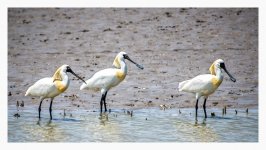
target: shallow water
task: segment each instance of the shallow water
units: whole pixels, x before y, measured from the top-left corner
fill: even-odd
[[[152,108],[133,110],[133,116],[129,115],[126,110],[114,110],[110,113],[100,116],[98,112],[80,110],[71,112],[72,116],[71,117],[69,111],[64,118],[63,111],[53,110],[53,120],[49,120],[49,114],[47,110],[42,109],[42,117],[40,121],[37,117],[38,113],[37,110],[26,107],[19,111],[20,117],[17,118],[13,116],[17,111],[16,107],[9,106],[8,121],[8,141],[11,142],[258,142],[258,109],[250,109],[247,115],[244,110],[238,110],[237,116],[234,109],[228,109],[226,115],[222,115],[222,111],[217,109],[207,109],[208,117],[205,121],[203,111],[199,109],[199,114],[197,124],[195,121],[193,108],[186,108],[180,109],[181,113],[179,113],[179,109],[170,109],[162,110],[158,108]],[[215,112],[216,116],[211,118],[210,114],[211,112]]]

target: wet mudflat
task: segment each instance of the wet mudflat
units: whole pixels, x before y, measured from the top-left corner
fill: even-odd
[[[9,8],[8,14],[8,142],[17,142],[47,141],[52,142],[93,142],[97,141],[110,142],[188,142],[200,141],[207,142],[258,142],[258,13],[258,9],[240,8],[152,8],[108,8],[104,9],[100,8]],[[27,89],[39,79],[52,76],[56,69],[63,64],[68,64],[78,75],[87,79],[100,70],[111,67],[115,57],[120,50],[128,53],[132,59],[144,66],[145,70],[139,70],[128,62],[128,74],[123,82],[107,93],[107,107],[112,110],[108,117],[99,118],[99,102],[101,97],[100,92],[96,93],[78,90],[82,82],[70,75],[71,82],[69,88],[63,93],[55,98],[53,105],[53,111],[54,119],[49,123],[48,106],[50,102],[44,101],[42,113],[42,118],[38,123],[37,112],[39,99],[24,96]],[[196,75],[209,73],[210,63],[219,58],[223,59],[229,71],[237,79],[237,83],[230,82],[228,76],[224,75],[224,80],[218,89],[207,100],[207,109],[209,117],[203,125],[203,110],[199,110],[199,123],[195,125],[194,117],[195,95],[177,91],[178,83],[196,76]],[[17,113],[16,104],[19,100],[19,105],[24,101],[25,106],[19,108],[19,118],[13,116]],[[222,109],[225,105],[228,109],[227,115],[222,117]],[[164,111],[159,109],[160,104],[171,108]],[[133,110],[133,116],[127,115],[127,110]],[[216,117],[210,118],[210,112],[215,112]],[[243,111],[247,108],[251,109],[248,115]],[[238,108],[238,115],[235,114],[234,108]],[[62,116],[65,108],[67,116]],[[202,109],[202,100],[198,103]],[[180,115],[178,108],[182,108]]]
[[[207,106],[245,108],[258,107],[258,9],[230,9],[204,8],[200,9],[192,8],[160,8],[156,9],[118,8],[103,9],[99,8],[84,9],[50,8],[43,9],[23,8],[9,8],[8,13],[8,90],[9,94],[8,105],[14,105],[18,101],[24,101],[26,105],[38,105],[31,102],[30,98],[24,96],[27,89],[39,79],[52,76],[58,67],[64,64],[70,65],[74,72],[86,80],[99,70],[110,68],[116,55],[121,51],[125,51],[134,60],[144,66],[145,70],[140,70],[130,63],[126,62],[128,66],[128,74],[121,84],[108,92],[107,103],[121,109],[131,107],[135,109],[151,106],[158,106],[162,104],[166,104],[172,107],[195,107],[194,96],[177,91],[178,83],[201,74],[209,73],[209,68],[213,61],[219,58],[224,60],[227,68],[238,81],[233,84],[224,73],[224,81],[213,95],[208,98]],[[99,108],[100,93],[89,93],[85,91],[80,91],[79,87],[83,83],[70,74],[69,76],[72,80],[66,92],[62,94],[63,98],[55,97],[55,103],[63,103],[68,107],[79,106],[85,109]],[[78,97],[68,97],[74,94]],[[128,100],[123,99],[128,96]]]
[[[164,110],[157,108],[131,110],[117,109],[100,116],[99,112],[79,110],[70,112],[66,112],[64,117],[64,113],[54,109],[54,119],[50,121],[48,111],[43,110],[42,117],[39,121],[37,117],[37,111],[35,110],[27,109],[19,110],[20,117],[16,117],[12,116],[18,111],[14,105],[14,109],[10,109],[8,119],[8,141],[11,142],[258,142],[258,109],[250,109],[247,115],[244,109],[240,109],[236,115],[234,109],[228,109],[226,115],[223,115],[221,109],[211,109],[207,110],[209,116],[205,121],[203,118],[204,114],[200,110],[197,124],[195,121],[193,108],[171,109],[166,109]],[[211,117],[210,112],[214,112],[215,116]],[[133,111],[132,115],[129,114]]]

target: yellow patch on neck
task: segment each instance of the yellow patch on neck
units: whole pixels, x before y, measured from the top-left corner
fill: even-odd
[[[121,68],[120,61],[118,57],[117,55],[113,63],[114,66],[119,69]]]
[[[61,69],[59,67],[54,74],[53,77],[53,81],[58,81],[56,80],[62,81],[62,78],[60,73]]]
[[[119,80],[123,80],[124,79],[126,75],[123,71],[119,70],[117,71],[116,72],[116,76]]]
[[[213,86],[217,87],[221,84],[222,80],[220,80],[216,77],[213,77],[211,80],[211,81],[213,85]]]
[[[67,86],[61,83],[63,82],[59,81],[54,81],[56,87],[58,91],[60,91],[62,94],[67,88]]]
[[[214,63],[210,66],[209,70],[212,75],[216,75],[215,70],[215,68]]]

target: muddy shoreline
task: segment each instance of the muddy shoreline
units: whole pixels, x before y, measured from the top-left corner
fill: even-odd
[[[191,78],[197,75],[209,73],[208,69],[214,60],[222,58],[231,74],[237,79],[236,83],[231,82],[228,76],[224,74],[224,81],[215,93],[209,97],[206,106],[220,108],[226,107],[231,108],[258,108],[258,9],[223,8],[215,9],[176,8],[166,9],[160,8],[156,9],[146,8],[141,9],[133,8],[108,8],[104,9],[96,8],[73,9],[61,8],[39,8],[33,9],[9,8],[8,13],[8,106],[15,106],[17,101],[24,101],[25,107],[30,106],[38,107],[39,100],[24,96],[27,88],[41,78],[52,76],[55,70],[63,64],[68,64],[79,75],[87,79],[97,71],[111,67],[113,60],[118,52],[125,51],[135,61],[144,66],[144,71],[127,62],[128,74],[122,83],[108,92],[107,99],[108,109],[134,109],[156,107],[163,105],[173,108],[184,108],[195,107],[195,95],[183,92],[178,92],[178,83]],[[70,87],[65,92],[54,99],[53,109],[60,109],[75,110],[80,109],[99,110],[100,92],[79,91],[79,86],[83,83],[73,76],[69,75],[71,79]],[[49,102],[45,102],[42,106],[48,108]],[[201,106],[204,100],[200,100],[199,105]]]

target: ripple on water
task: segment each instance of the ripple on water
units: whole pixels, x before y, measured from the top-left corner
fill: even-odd
[[[258,142],[258,113],[257,109],[250,110],[248,114],[240,110],[236,116],[235,111],[228,109],[227,113],[224,117],[219,109],[208,109],[208,114],[215,111],[216,117],[209,117],[205,121],[203,112],[199,111],[198,123],[195,123],[194,113],[194,109],[191,108],[181,109],[182,114],[176,109],[170,109],[162,110],[154,108],[134,110],[134,114],[132,117],[122,110],[115,110],[100,117],[99,112],[75,111],[71,112],[74,117],[65,117],[61,116],[59,111],[55,110],[53,111],[54,119],[50,121],[48,112],[44,111],[42,113],[43,118],[40,121],[37,117],[37,111],[30,110],[25,107],[23,111],[19,112],[22,116],[18,118],[12,117],[17,111],[15,107],[9,108],[8,123],[8,141],[11,142]]]

